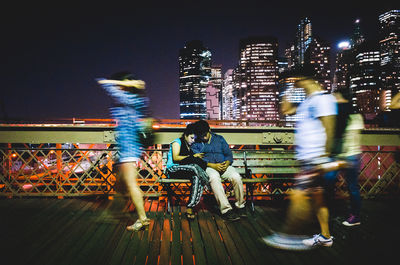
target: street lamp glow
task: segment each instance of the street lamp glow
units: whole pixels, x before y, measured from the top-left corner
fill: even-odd
[[[338,48],[342,49],[346,49],[350,48],[350,42],[348,41],[343,41],[338,44]]]

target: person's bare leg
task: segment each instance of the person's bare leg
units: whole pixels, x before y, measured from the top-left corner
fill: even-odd
[[[316,211],[316,215],[321,229],[321,233],[324,237],[329,238],[330,238],[329,222],[329,212],[328,208],[325,203],[324,200],[323,190],[321,189],[313,193],[314,206]]]
[[[139,217],[139,220],[143,221],[147,219],[146,213],[144,209],[144,205],[143,194],[137,183],[137,171],[136,162],[130,162],[126,163],[122,163],[121,167],[122,173],[122,175],[125,181],[129,193],[133,203],[134,204]]]
[[[290,202],[288,207],[286,219],[284,227],[282,232],[289,234],[297,234],[301,231],[303,226],[310,220],[310,212],[311,208],[310,204],[310,200],[306,191],[302,190],[295,190],[290,191]]]

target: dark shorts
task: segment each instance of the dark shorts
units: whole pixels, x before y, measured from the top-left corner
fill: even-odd
[[[294,185],[294,189],[301,190],[308,190],[320,188],[323,188],[324,184],[324,180],[323,175],[317,172],[313,171],[314,172],[310,171],[309,172],[305,171],[303,173],[303,171],[296,175]]]
[[[320,159],[309,161],[301,161],[301,172],[299,173],[295,176],[294,189],[301,190],[307,190],[322,189],[325,185],[324,175],[314,169],[319,164],[329,162],[330,158],[318,158]]]

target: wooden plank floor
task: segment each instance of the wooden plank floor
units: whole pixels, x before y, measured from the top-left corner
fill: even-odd
[[[27,198],[15,198],[11,199],[0,199],[0,262],[5,265],[20,264],[38,265],[51,264],[89,265],[93,264],[158,264],[162,265],[189,264],[197,265],[208,264],[238,265],[247,264],[305,264],[385,264],[398,259],[398,239],[400,235],[399,199],[363,201],[362,226],[350,228],[341,226],[342,217],[346,210],[346,201],[338,199],[332,209],[331,222],[331,231],[335,239],[333,248],[319,248],[304,252],[292,252],[269,248],[259,239],[271,233],[270,229],[279,229],[284,218],[287,205],[287,201],[261,201],[257,203],[255,212],[237,222],[225,222],[215,209],[212,199],[201,202],[196,220],[188,221],[182,213],[186,210],[184,206],[175,206],[171,214],[165,211],[165,201],[156,199],[146,199],[146,210],[152,221],[149,229],[138,232],[125,231],[125,227],[137,218],[132,205],[121,198],[112,201],[94,198],[70,199]],[[308,234],[318,232],[317,222],[312,222],[306,229]]]

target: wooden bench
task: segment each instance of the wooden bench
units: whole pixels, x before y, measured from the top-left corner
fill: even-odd
[[[274,150],[232,150],[233,154],[234,160],[232,165],[242,177],[242,180],[246,188],[245,190],[246,200],[250,205],[251,208],[254,212],[254,190],[257,184],[268,184],[277,186],[271,188],[262,195],[265,195],[283,194],[282,185],[284,183],[286,184],[292,181],[293,175],[299,172],[299,164],[295,158],[293,150],[291,151],[280,149]],[[173,197],[186,196],[190,194],[190,179],[177,179],[163,178],[158,180],[159,182],[167,192],[167,208],[170,212]],[[231,189],[230,183],[223,180],[223,184],[227,190]]]

